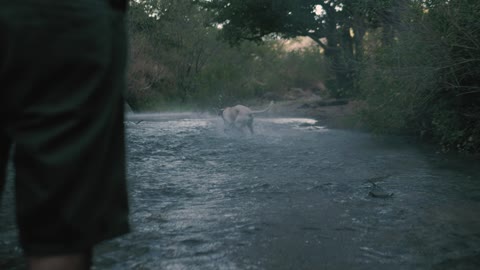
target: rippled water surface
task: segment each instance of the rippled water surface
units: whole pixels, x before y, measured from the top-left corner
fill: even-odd
[[[243,136],[224,133],[222,119],[188,114],[150,114],[130,116],[127,122],[128,162],[132,234],[102,244],[96,248],[95,269],[270,269],[274,270],[291,269],[480,269],[480,164],[431,152],[397,138],[380,138],[360,133],[328,129],[314,125],[314,120],[295,118],[272,118],[256,119],[254,135]],[[21,269],[20,250],[17,245],[12,213],[11,183],[9,183],[0,215],[0,269]],[[373,182],[394,196],[387,198],[375,198],[368,196]]]

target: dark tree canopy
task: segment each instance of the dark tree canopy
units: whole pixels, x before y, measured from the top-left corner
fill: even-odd
[[[314,13],[315,7],[317,1],[305,1],[295,0],[291,1],[283,0],[246,0],[244,1],[217,0],[202,3],[205,7],[216,11],[215,21],[223,24],[224,36],[230,41],[235,43],[243,39],[260,41],[265,36],[272,34],[284,37],[307,36],[313,36],[317,39],[325,37],[326,27],[321,18]],[[323,4],[327,7],[330,8],[327,4]]]
[[[272,0],[198,0],[201,5],[214,12],[213,22],[223,25],[222,36],[234,45],[242,40],[249,40],[260,41],[269,36],[285,38],[291,38],[301,36],[309,37],[325,50],[325,54],[331,60],[331,68],[335,75],[335,82],[331,82],[331,87],[340,90],[338,92],[355,91],[355,64],[360,61],[363,56],[363,38],[368,28],[377,28],[382,27],[384,31],[384,43],[389,44],[393,39],[393,27],[395,8],[407,0],[387,0]]]
[[[309,36],[323,47],[327,46],[322,42],[322,38],[331,38],[331,46],[338,40],[333,36],[343,30],[352,27],[378,26],[382,23],[392,19],[392,9],[395,4],[392,0],[333,0],[327,1],[307,0],[214,0],[212,1],[199,1],[203,6],[209,9],[215,10],[215,22],[223,24],[225,38],[234,43],[243,39],[260,41],[263,37],[273,34],[286,38],[301,36]]]

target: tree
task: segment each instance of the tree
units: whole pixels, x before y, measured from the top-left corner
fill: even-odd
[[[238,46],[231,46],[219,38],[220,26],[210,20],[212,10],[204,9],[190,0],[145,0],[131,2],[129,22],[131,45],[131,59],[128,82],[129,86],[127,97],[134,109],[147,109],[164,108],[173,103],[181,103],[190,106],[224,106],[239,102],[251,101],[263,97],[266,93],[277,98],[290,87],[310,87],[320,80],[325,80],[324,57],[315,49],[298,53],[289,53],[276,41],[257,43],[250,41],[239,41]]]
[[[232,43],[237,43],[241,40],[248,40],[261,41],[267,36],[289,38],[300,36],[306,36],[312,38],[325,52],[331,63],[331,69],[335,75],[334,87],[339,95],[355,88],[355,64],[362,59],[363,50],[362,41],[368,27],[377,27],[386,26],[386,40],[393,40],[392,15],[394,7],[405,0],[398,1],[388,0],[327,0],[323,1],[315,0],[217,0],[209,1],[199,0],[203,7],[215,11],[214,22],[222,25],[223,36]]]
[[[139,66],[137,74],[132,71],[132,75],[144,75],[142,76],[131,76],[130,82],[149,80],[139,88],[144,89],[151,89],[164,98],[180,99],[184,104],[198,90],[195,84],[196,78],[206,64],[210,56],[215,53],[217,41],[216,42],[217,30],[205,24],[208,11],[201,9],[190,0],[144,0],[142,1],[131,1],[130,8],[129,24],[130,34],[132,41],[132,68]]]

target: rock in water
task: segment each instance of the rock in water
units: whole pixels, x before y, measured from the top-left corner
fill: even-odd
[[[373,186],[369,193],[370,196],[377,198],[385,198],[392,197],[393,195],[393,193],[389,193],[382,188],[377,185],[373,183]]]

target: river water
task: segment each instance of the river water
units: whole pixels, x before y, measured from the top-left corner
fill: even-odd
[[[256,134],[244,136],[224,133],[221,119],[204,115],[173,113],[131,115],[127,122],[128,164],[132,234],[99,245],[95,251],[94,269],[164,269],[168,270],[207,269],[275,269],[480,269],[480,163],[463,158],[439,154],[401,138],[381,137],[346,130],[331,130],[314,124],[314,120],[298,118],[258,118],[254,125]],[[12,186],[11,179],[7,185],[0,216],[0,269],[24,269],[13,219]],[[386,198],[369,197],[372,181],[394,196]]]

